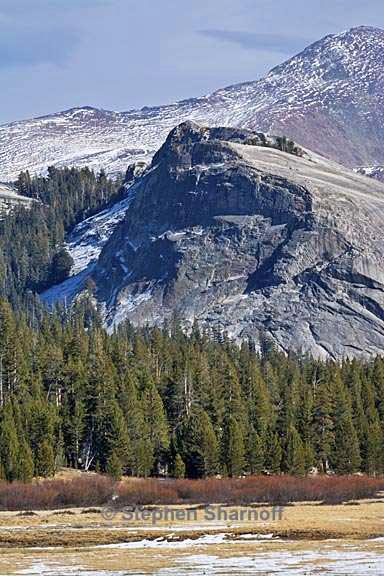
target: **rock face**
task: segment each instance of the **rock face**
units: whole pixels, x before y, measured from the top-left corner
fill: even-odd
[[[236,126],[289,136],[301,144],[348,166],[370,166],[384,163],[384,117],[383,113],[384,85],[384,31],[376,28],[360,27],[335,35],[331,35],[310,46],[301,53],[274,69],[262,79],[221,89],[208,96],[186,100],[171,105],[124,112],[114,112],[87,107],[74,109],[44,117],[0,126],[0,180],[8,181],[15,178],[21,170],[29,169],[32,173],[44,171],[49,165],[62,165],[89,166],[97,170],[102,166],[110,173],[123,172],[130,162],[150,159],[174,126],[187,119],[210,125]]]
[[[97,261],[89,272],[96,284],[96,298],[104,310],[105,322],[111,329],[126,317],[136,324],[160,324],[176,314],[189,327],[195,321],[226,332],[235,339],[252,338],[257,344],[261,333],[267,333],[283,350],[296,349],[327,357],[381,353],[384,348],[384,233],[382,225],[384,213],[384,185],[355,173],[304,149],[285,139],[266,137],[262,134],[227,128],[209,129],[187,121],[173,130],[151,164],[133,183],[129,209],[105,244]]]

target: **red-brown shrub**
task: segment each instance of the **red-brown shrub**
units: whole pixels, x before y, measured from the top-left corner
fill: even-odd
[[[213,478],[197,480],[153,479],[127,479],[119,483],[105,476],[93,474],[68,480],[45,480],[30,484],[0,482],[0,510],[25,510],[96,506],[102,506],[113,501],[117,507],[132,505],[209,504],[214,503],[244,505],[252,503],[284,504],[301,501],[314,501],[332,504],[347,501],[375,497],[379,491],[384,491],[384,477],[374,478],[363,476],[318,476],[301,478],[290,476],[254,476],[242,478]]]
[[[190,480],[157,479],[128,480],[118,485],[116,505],[122,505],[175,504],[179,503],[202,504],[218,503],[237,504],[263,503],[280,504],[303,501],[314,501],[330,503],[335,503],[357,499],[374,497],[379,491],[384,490],[384,478],[372,478],[365,476],[320,476],[301,478],[290,476],[254,476],[243,478],[237,478]]]
[[[119,484],[117,491],[117,501],[118,505],[126,506],[130,505],[167,504],[173,504],[178,503],[180,499],[174,485],[174,481],[161,479],[143,479],[141,480],[128,480]]]
[[[18,510],[49,509],[69,507],[76,507],[98,505],[106,504],[112,497],[116,488],[116,483],[109,478],[97,475],[93,475],[88,477],[75,478],[71,480],[46,480],[28,484],[24,484],[20,482],[9,483],[5,482],[0,482],[0,510]]]

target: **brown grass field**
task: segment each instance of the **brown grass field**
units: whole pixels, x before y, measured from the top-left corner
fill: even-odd
[[[281,520],[265,522],[244,522],[240,524],[229,522],[208,522],[204,520],[204,512],[201,508],[197,511],[198,522],[187,525],[176,520],[172,523],[160,521],[155,527],[144,522],[125,522],[120,513],[112,521],[104,520],[100,512],[78,508],[62,511],[40,511],[29,517],[15,512],[0,512],[0,575],[11,575],[43,561],[45,565],[78,566],[92,570],[122,570],[127,568],[134,573],[152,574],[153,567],[167,569],[178,565],[191,556],[207,555],[232,562],[245,556],[276,555],[289,553],[298,557],[298,563],[303,562],[308,555],[331,549],[333,554],[343,554],[350,550],[357,550],[361,553],[384,555],[384,543],[374,539],[384,535],[384,499],[340,505],[324,505],[309,503],[298,503],[284,508]],[[120,548],[95,548],[99,545],[107,545],[160,539],[176,544],[164,548],[141,546],[132,549]],[[216,544],[196,543],[201,537],[224,535],[226,539]],[[243,535],[271,535],[281,540],[242,540]],[[181,549],[176,545],[183,541],[187,543]],[[316,562],[321,563],[321,557]]]
[[[366,539],[384,536],[384,499],[378,500],[366,500],[344,505],[324,505],[309,503],[299,503],[283,508],[281,520],[255,521],[246,519],[235,521],[220,519],[212,521],[205,520],[203,508],[196,508],[197,521],[176,520],[160,520],[154,526],[150,521],[138,520],[126,520],[122,512],[117,512],[115,517],[110,520],[105,519],[100,510],[72,509],[61,511],[40,511],[31,516],[13,512],[0,512],[0,548],[19,547],[49,547],[53,546],[72,547],[89,546],[156,539],[159,535],[168,540],[196,539],[207,534],[225,533],[233,539],[245,534],[273,534],[277,537],[297,540],[348,539]],[[240,507],[222,507],[226,512],[238,514],[241,509],[248,513],[250,508]],[[261,506],[260,510],[272,510]],[[181,505],[173,508],[182,510]]]
[[[55,480],[32,485],[0,485],[0,576],[14,575],[41,562],[48,566],[82,567],[91,570],[129,570],[133,573],[153,574],[152,567],[170,569],[197,555],[215,557],[217,562],[226,561],[234,563],[227,573],[234,573],[241,558],[291,554],[306,571],[305,558],[312,557],[322,570],[323,550],[330,551],[334,556],[348,554],[348,550],[384,557],[384,507],[383,480],[357,476],[348,478],[309,478],[269,477],[200,481],[173,481],[126,479],[117,484],[99,476],[63,471]],[[161,518],[153,525],[150,519],[126,519],[122,507],[142,501],[139,507],[150,515],[164,509],[193,511],[193,519]],[[248,511],[273,511],[268,499],[283,506],[281,519],[248,519]],[[233,503],[219,506],[229,517],[207,520],[204,507],[206,502],[225,502],[226,498]],[[105,518],[104,502],[110,502],[113,495],[118,495],[112,517]],[[51,503],[59,501],[60,507],[52,508]],[[34,501],[44,506],[33,506]],[[241,510],[245,515],[239,520]]]

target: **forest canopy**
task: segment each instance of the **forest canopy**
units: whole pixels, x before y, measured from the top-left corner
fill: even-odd
[[[72,264],[72,259],[64,244],[66,234],[79,222],[99,211],[118,199],[123,192],[121,180],[109,180],[103,171],[96,175],[87,168],[68,168],[58,169],[51,166],[46,177],[38,176],[31,177],[28,172],[22,172],[16,183],[17,192],[34,200],[29,207],[15,206],[9,213],[0,215],[0,297],[8,299],[14,308],[21,309],[28,305],[32,296],[65,279],[69,274]]]
[[[9,480],[29,480],[34,476],[52,476],[59,465],[108,473],[117,479],[122,473],[137,476],[165,476],[198,478],[218,475],[235,476],[258,473],[305,475],[312,471],[348,474],[360,471],[373,475],[383,473],[384,377],[384,360],[380,358],[367,361],[322,362],[306,356],[281,354],[266,339],[259,354],[248,342],[238,346],[223,335],[202,333],[196,325],[190,335],[184,334],[176,321],[162,330],[155,328],[135,329],[127,322],[112,334],[106,333],[88,301],[78,303],[68,316],[61,312],[43,316],[38,329],[27,315],[16,315],[4,300],[0,304],[0,477]]]

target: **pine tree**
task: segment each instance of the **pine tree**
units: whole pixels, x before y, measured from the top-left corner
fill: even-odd
[[[49,281],[50,285],[58,284],[66,279],[69,275],[71,269],[74,263],[73,259],[67,250],[63,246],[53,256],[51,265]]]
[[[2,407],[9,396],[20,388],[20,372],[23,364],[22,357],[19,345],[19,339],[17,333],[15,317],[8,303],[0,300],[0,407]]]
[[[186,468],[183,460],[180,455],[180,454],[177,453],[175,458],[173,470],[173,476],[178,479],[184,478],[185,476]]]
[[[242,428],[237,420],[235,420],[234,416],[229,415],[225,420],[223,433],[221,450],[222,452],[222,465],[226,467],[227,472],[230,477],[241,475],[245,470],[246,466],[244,441],[243,437]]]
[[[261,438],[257,432],[253,428],[252,427],[247,440],[247,459],[249,471],[252,474],[259,474],[263,472],[264,468],[264,449],[263,442]]]
[[[107,460],[106,467],[106,473],[110,476],[115,480],[120,480],[122,476],[122,466],[120,457],[115,449],[110,454]]]
[[[352,421],[352,413],[350,401],[347,391],[339,375],[337,373],[333,381],[333,386],[335,390],[335,405],[333,417],[334,422],[335,438],[331,459],[333,469],[339,474],[346,474],[356,472],[359,468],[361,460],[360,455],[358,437]]]
[[[281,471],[281,463],[283,454],[279,437],[277,433],[270,431],[268,437],[266,449],[266,453],[265,466],[268,471],[272,474],[279,474]]]
[[[25,440],[20,444],[18,464],[17,479],[25,483],[31,482],[34,476],[34,465],[32,452],[27,442]]]
[[[335,440],[334,427],[334,422],[332,417],[333,409],[333,401],[331,387],[326,375],[323,375],[321,380],[315,392],[314,406],[313,423],[314,444],[316,455],[317,465],[321,472],[325,473],[329,471],[330,460]]]
[[[44,439],[38,446],[36,455],[35,464],[35,470],[37,475],[46,478],[54,476],[56,469],[55,464],[55,460],[54,451],[52,446],[48,440]]]
[[[219,462],[219,448],[217,438],[210,419],[208,415],[205,411],[201,411],[199,420],[201,444],[204,463],[204,476],[211,476],[217,473]]]
[[[208,415],[203,409],[195,408],[187,418],[186,416],[178,429],[176,435],[179,452],[185,464],[188,477],[197,478],[214,475],[218,469],[218,462],[219,460],[217,439]]]
[[[95,444],[96,446],[96,459],[99,464],[102,471],[106,471],[110,460],[113,456],[113,464],[118,458],[121,469],[127,465],[129,451],[127,426],[124,417],[120,408],[115,400],[111,400],[103,407],[103,411],[96,414]]]
[[[154,448],[150,440],[149,431],[144,421],[143,407],[139,399],[137,387],[137,381],[134,377],[133,373],[130,371],[126,373],[120,386],[119,397],[119,402],[125,418],[128,436],[127,470],[130,474],[145,477],[151,473],[153,466],[154,452]]]
[[[150,445],[151,445],[154,459],[153,465],[153,469],[156,473],[160,472],[164,457],[169,447],[169,439],[168,424],[162,400],[152,379],[148,375],[143,374],[141,399],[143,407],[144,421]]]
[[[366,436],[366,443],[365,458],[363,462],[363,470],[370,475],[374,475],[382,473],[384,469],[384,465],[382,449],[383,443],[383,436],[379,421],[376,421],[368,425]]]
[[[5,479],[9,481],[17,480],[19,476],[19,469],[20,447],[11,404],[9,402],[2,410],[0,426],[0,454],[1,468]]]
[[[288,431],[287,442],[287,456],[286,454],[287,469],[288,473],[295,475],[304,475],[306,471],[306,462],[304,446],[299,434],[294,426],[290,426]]]
[[[259,367],[254,357],[250,358],[242,352],[243,357],[242,361],[245,365],[242,376],[242,388],[244,392],[245,399],[248,410],[248,418],[249,424],[260,436],[264,436],[271,420],[272,408],[269,395]]]
[[[55,452],[53,447],[57,445],[55,434],[55,429],[57,415],[53,406],[46,403],[41,396],[41,381],[35,381],[36,391],[33,395],[37,398],[30,401],[26,407],[28,422],[28,436],[33,455],[35,471],[37,475],[44,476],[47,469],[49,476],[55,468]]]

